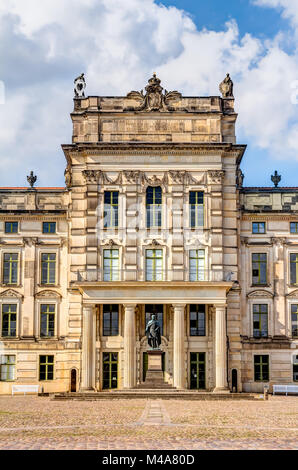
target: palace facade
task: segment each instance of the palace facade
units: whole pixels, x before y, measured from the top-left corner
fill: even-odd
[[[278,175],[274,176],[275,187],[265,188],[243,187],[243,175],[239,167],[247,146],[236,144],[234,100],[231,80],[228,76],[221,85],[222,97],[184,97],[180,93],[164,91],[155,73],[143,92],[131,92],[125,97],[84,96],[84,76],[77,77],[75,89],[72,144],[62,145],[67,162],[64,188],[35,188],[33,174],[28,178],[29,188],[0,188],[1,211],[0,216],[0,393],[10,395],[12,384],[38,384],[44,393],[135,388],[144,382],[148,365],[145,326],[152,313],[156,314],[161,326],[164,381],[179,389],[193,389],[222,392],[234,391],[261,392],[265,386],[298,381],[298,188],[278,187]]]

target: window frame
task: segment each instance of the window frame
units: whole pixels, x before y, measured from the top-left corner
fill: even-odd
[[[188,202],[189,210],[188,208],[189,216],[189,220],[188,224],[190,229],[192,230],[199,229],[203,229],[205,226],[205,194],[203,190],[189,190],[188,195]],[[203,222],[200,226],[198,222],[199,216],[199,208],[201,208],[202,212],[202,216]],[[196,224],[192,225],[192,206],[194,206],[195,212],[195,223]],[[196,202],[194,204],[190,202],[191,197],[191,193],[193,193],[196,195],[195,198]],[[203,203],[198,203],[199,195],[202,195],[203,199]]]
[[[298,355],[296,354],[295,353],[292,357],[292,378],[293,382],[298,382]],[[296,373],[295,371],[295,365],[297,369]],[[295,374],[297,374],[297,378],[293,378],[295,377]]]
[[[206,275],[206,249],[202,248],[194,249],[192,248],[188,250],[188,263],[189,267],[188,274],[188,280],[191,282],[205,281],[207,276]],[[191,265],[191,260],[196,260],[196,271],[194,271],[196,279],[191,279],[192,274]],[[200,260],[202,260],[202,258],[204,262],[203,275],[203,279],[200,278]],[[196,257],[191,256],[191,252],[197,252],[198,257],[197,255]],[[204,256],[200,257],[198,252],[203,252]]]
[[[291,221],[290,224],[290,233],[297,234],[298,234],[298,222],[295,222]],[[295,223],[295,229],[296,230],[292,231],[292,225],[294,225]]]
[[[40,354],[39,357],[39,363],[38,374],[39,381],[47,382],[49,381],[50,382],[55,380],[55,355],[51,354]],[[45,367],[45,378],[41,378],[41,365],[44,365]],[[48,370],[48,366],[53,366],[52,377],[53,378],[48,378],[49,371]],[[41,359],[42,357],[46,357],[47,358],[45,363],[41,363]],[[53,358],[53,362],[48,362],[48,358],[51,357]]]
[[[56,234],[57,232],[57,222],[55,221],[43,221],[42,224],[42,233],[45,234]],[[50,228],[51,224],[54,224],[54,231],[45,231],[45,224],[49,224],[48,225]]]
[[[268,303],[263,304],[257,303],[253,303],[252,306],[253,329],[253,338],[258,339],[264,338],[268,338],[269,334],[269,308]],[[265,316],[267,325],[266,334],[262,334],[262,317]],[[255,329],[254,325],[256,320],[255,319],[255,315],[259,315],[259,328]],[[265,306],[266,308],[266,312],[262,312],[261,309]],[[255,312],[255,307],[259,307],[259,311]],[[261,334],[255,334],[257,330]]]
[[[55,251],[47,250],[49,251],[41,251],[40,254],[40,285],[43,286],[57,286],[58,284],[58,268],[59,262],[58,253]],[[43,282],[43,262],[47,262],[45,261],[50,261],[55,262],[55,277],[54,282]],[[55,255],[55,260],[43,260],[43,255]],[[47,269],[47,280],[49,280],[49,265]]]
[[[19,221],[5,221],[4,224],[4,233],[6,234],[19,233]],[[10,223],[11,229],[15,223],[16,224],[16,228],[15,232],[14,230],[9,230],[8,232],[7,227],[8,223],[9,225]]]
[[[0,382],[12,382],[16,381],[16,354],[1,354],[0,357]],[[2,379],[2,366],[13,366],[13,379]],[[7,362],[3,363],[2,364],[3,357],[14,357],[14,362],[12,363]],[[7,370],[9,370],[8,368]],[[8,377],[8,374],[7,375]]]
[[[119,207],[120,191],[118,190],[106,190],[106,188],[103,192],[103,230],[114,229],[118,229],[119,227]],[[107,203],[105,202],[105,198],[106,194],[110,194],[110,198],[111,202]],[[113,203],[114,195],[115,194],[117,194],[117,203]],[[110,209],[112,208],[116,208],[116,212]],[[108,219],[109,224],[106,226],[105,224]],[[110,210],[109,210],[105,207],[109,205]],[[117,217],[115,217],[115,212],[117,215]],[[117,224],[115,223],[116,221],[117,219]],[[106,215],[109,214],[109,216]]]
[[[291,302],[290,305],[290,317],[291,333],[291,337],[296,339],[297,338],[298,340],[298,307],[298,303]],[[294,331],[293,324],[293,315],[296,315],[296,321],[295,321],[297,324],[295,330],[296,328],[297,334],[295,335],[293,335],[293,329]],[[296,309],[297,311],[295,312],[292,311],[294,306],[296,306]]]
[[[146,189],[145,196],[145,218],[146,216],[145,222],[145,226],[147,230],[161,230],[163,226],[163,194],[162,187],[158,185],[159,186],[152,186],[148,185]],[[153,201],[151,205],[147,202],[149,188],[153,190],[152,199]],[[155,203],[157,196],[155,194],[158,188],[160,191],[160,197],[161,203]],[[148,210],[149,212],[149,226],[148,223]],[[157,224],[155,223],[157,218]]]
[[[119,365],[120,361],[119,359],[120,355],[118,351],[102,351],[102,357],[101,355],[102,361],[102,371],[101,380],[102,390],[107,390],[118,389],[119,387]],[[112,381],[112,370],[111,365],[116,363],[117,365],[117,386],[115,387],[111,387]],[[109,387],[104,387],[104,376],[104,364],[108,364],[107,363],[109,364],[109,380],[108,378],[109,383]],[[113,361],[111,358],[112,356],[110,355],[115,354],[117,355],[117,361]],[[104,357],[105,353],[109,355],[109,361],[104,361]]]
[[[115,337],[120,335],[120,305],[118,304],[103,304],[102,307],[102,332],[102,336],[107,337]],[[109,306],[117,306],[117,331],[118,332],[113,334],[113,325],[112,327],[113,321],[112,314],[116,313],[116,309],[114,311],[110,309],[110,312],[105,312],[105,308]],[[109,334],[105,333],[105,314],[108,314],[106,313],[110,313],[109,328]]]
[[[15,286],[15,287],[20,285],[20,273],[21,259],[21,255],[20,251],[4,251],[2,254],[2,281],[3,285],[11,286]],[[15,255],[17,256],[17,260],[10,260],[9,276],[9,280],[8,283],[5,279],[5,265],[6,261],[5,260],[6,255]],[[12,263],[15,263],[16,261],[17,267],[17,278],[16,282],[10,282],[12,279]]]
[[[268,354],[254,354],[253,358],[254,382],[260,382],[258,383],[269,382],[270,380],[270,355]],[[267,375],[268,373],[268,378],[266,379],[264,379],[263,374],[264,376],[263,369],[263,358],[260,363],[256,363],[256,359],[257,357],[261,358],[266,357],[268,358],[268,362],[264,365],[267,365],[268,366],[268,370]],[[260,374],[261,378],[257,380],[256,377],[256,366],[259,365],[260,367]]]
[[[289,284],[292,286],[297,286],[298,284],[298,252],[289,252],[289,282],[290,280]],[[294,255],[296,256],[295,266],[296,265],[295,273],[296,277],[296,281],[294,282],[292,282],[291,265],[292,265],[291,256]]]
[[[1,302],[1,337],[6,339],[10,339],[11,338],[16,339],[18,335],[18,330],[17,332],[18,324],[18,303],[14,302]],[[9,335],[3,335],[3,325],[4,321],[3,319],[4,315],[10,315],[8,316],[14,315],[16,316],[15,323],[15,335],[7,334]],[[3,312],[3,307],[6,306],[6,305],[10,306],[8,307],[15,306],[15,310],[14,312],[8,311],[10,312]],[[8,323],[10,326],[11,321],[10,317]]]
[[[121,280],[121,272],[120,265],[121,267],[120,259],[121,261],[120,254],[121,256],[120,250],[118,247],[114,247],[108,248],[103,247],[102,254],[102,277],[103,281],[108,282],[116,282]],[[106,269],[105,263],[105,259],[110,259],[109,274],[110,279],[105,279],[106,274],[105,267]],[[118,260],[118,265],[116,271],[115,269],[117,279],[112,278],[115,276],[113,274],[114,270],[112,266],[112,262],[113,258]],[[118,258],[108,257],[105,256],[105,252],[110,252],[110,255],[113,251],[117,251],[118,253]]]
[[[260,221],[253,221],[252,224],[252,234],[259,234],[263,235],[266,234],[266,222],[262,221],[258,222]],[[259,228],[261,224],[264,224],[264,232],[260,232]],[[254,224],[257,224],[258,226],[258,230],[256,231],[254,231]]]
[[[145,253],[145,281],[148,282],[154,282],[163,281],[166,277],[164,274],[164,251],[162,247],[158,248],[147,248],[146,246]],[[149,260],[150,259],[153,261],[152,278],[153,279],[148,279],[148,275],[147,260]],[[154,268],[156,268],[156,260],[161,260],[161,279],[156,279],[157,276],[158,278],[158,271]],[[155,253],[158,251],[162,252],[160,257],[153,256],[152,258],[148,257],[146,253],[150,251],[151,251]]]
[[[189,336],[192,338],[205,338],[207,335],[207,305],[205,304],[189,304],[188,308],[189,318],[188,322],[189,332]],[[196,319],[197,324],[198,326],[199,324],[199,320],[198,315],[203,313],[204,315],[204,328],[203,330],[204,334],[192,334],[191,321],[191,315],[192,313],[196,313],[197,318]],[[191,311],[191,307],[202,307],[203,306],[204,308],[204,312],[202,311],[200,312],[197,308],[196,312]],[[200,331],[200,328],[197,326],[196,331]]]
[[[39,335],[40,339],[52,339],[56,337],[56,324],[57,308],[57,304],[54,302],[47,303],[41,302],[39,305],[39,314],[40,312],[39,321]],[[53,314],[53,322],[52,320],[53,326],[53,333],[52,335],[46,334],[48,335],[43,335],[42,332],[42,315],[46,315],[47,317],[47,332],[49,332],[49,322],[50,324],[49,316]],[[53,306],[54,308],[54,312],[42,312],[42,308],[47,305],[48,308]]]
[[[251,252],[251,276],[252,286],[267,286],[268,284],[268,253],[266,252],[259,253],[255,252]],[[253,275],[254,269],[253,265],[258,263],[258,269],[259,275],[258,273],[259,282],[254,281],[254,278],[258,277]],[[265,282],[261,282],[262,264],[265,264]],[[266,257],[265,261],[264,261],[260,259],[261,255]],[[254,256],[258,256],[259,258],[258,260],[254,261]]]

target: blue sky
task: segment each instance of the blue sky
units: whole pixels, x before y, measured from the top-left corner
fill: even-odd
[[[249,145],[242,166],[245,176],[245,185],[271,185],[270,176],[277,169],[282,175],[282,186],[297,186],[298,164],[298,0],[197,0],[162,0],[42,0],[9,0],[0,4],[0,79],[5,86],[5,101],[0,106],[0,186],[24,185],[31,168],[38,174],[38,185],[50,186],[63,185],[65,162],[60,144],[71,142],[71,123],[69,114],[72,110],[73,79],[84,70],[87,81],[87,95],[124,94],[131,90],[143,88],[152,72],[156,70],[165,89],[176,89],[187,95],[218,95],[218,85],[228,71],[234,80],[235,106],[239,115],[237,125],[237,142]]]

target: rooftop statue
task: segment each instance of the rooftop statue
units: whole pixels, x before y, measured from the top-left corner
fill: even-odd
[[[84,76],[84,73],[81,74],[81,75],[77,77],[74,81],[74,96],[77,97],[85,97],[84,90],[86,88],[86,84]]]
[[[229,73],[228,72],[224,80],[220,83],[219,88],[219,89],[222,94],[223,98],[225,98],[234,97],[233,92],[233,82],[230,77]]]

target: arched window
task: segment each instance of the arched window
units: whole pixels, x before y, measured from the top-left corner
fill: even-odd
[[[148,187],[146,191],[146,208],[147,228],[160,228],[162,224],[162,191],[161,187]]]

